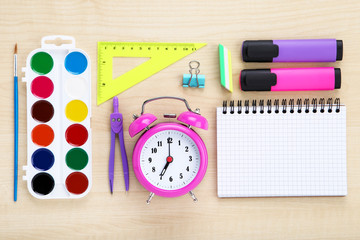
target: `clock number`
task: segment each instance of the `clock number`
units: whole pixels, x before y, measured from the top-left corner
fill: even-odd
[[[151,152],[153,153],[157,153],[157,148],[151,148]]]
[[[191,162],[193,160],[191,155],[190,157],[189,155],[189,161]]]
[[[172,176],[170,176],[169,179],[170,182],[174,181],[173,180]]]
[[[168,139],[167,137],[167,143],[173,143],[173,139],[169,137]]]
[[[162,141],[158,141],[157,144],[158,147],[162,147]]]
[[[189,166],[187,166],[186,170],[189,172]]]
[[[155,172],[156,171],[155,167],[152,167],[152,172]]]
[[[152,161],[152,158],[150,156],[148,159],[149,163],[153,162]]]
[[[184,174],[180,173],[179,178],[182,179],[183,179],[183,175]]]
[[[185,152],[189,152],[189,147],[187,146],[185,146]]]
[[[180,146],[181,145],[181,141],[179,139],[178,141],[178,145]]]

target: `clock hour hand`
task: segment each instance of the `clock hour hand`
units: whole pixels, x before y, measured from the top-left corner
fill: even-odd
[[[165,166],[161,172],[159,176],[162,177],[165,173],[167,169],[167,167],[168,167],[170,163],[168,161],[165,165]]]
[[[167,169],[171,162],[172,164],[173,160],[173,157],[169,156],[166,158],[166,162],[167,161],[163,169],[159,175],[161,177],[162,179],[162,177],[165,173]]]

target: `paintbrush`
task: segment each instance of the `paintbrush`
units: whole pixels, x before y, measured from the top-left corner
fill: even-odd
[[[17,65],[17,44],[15,44],[14,55],[14,199],[15,203],[17,200],[17,188],[18,182],[17,184],[18,174],[18,86]]]

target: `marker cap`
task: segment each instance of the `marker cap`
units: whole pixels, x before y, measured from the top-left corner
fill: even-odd
[[[240,86],[243,91],[271,91],[271,87],[276,85],[277,83],[277,77],[275,73],[271,73],[271,69],[247,69],[249,70],[245,70],[241,71],[240,80]]]
[[[343,41],[341,40],[336,40],[337,50],[336,59],[337,61],[341,61],[343,57]]]
[[[244,41],[242,47],[242,53],[243,61],[246,62],[272,62],[274,58],[278,56],[279,54],[279,46],[275,45],[272,40],[259,40],[257,41]]]
[[[341,70],[340,68],[336,68],[334,69],[335,75],[335,89],[340,89],[341,87]]]

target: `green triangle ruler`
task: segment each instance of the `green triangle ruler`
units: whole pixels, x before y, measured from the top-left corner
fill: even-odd
[[[98,71],[97,94],[97,105],[101,104],[138,83],[158,72],[177,61],[201,48],[207,44],[205,43],[155,43],[133,42],[98,42]],[[112,75],[113,71],[113,57],[146,57],[151,59],[134,68],[122,75],[114,79]]]

